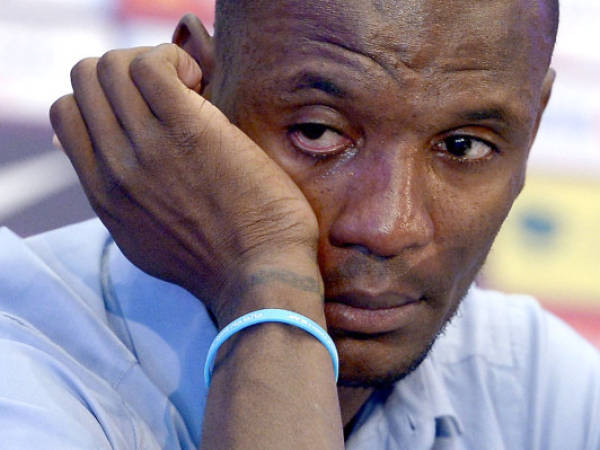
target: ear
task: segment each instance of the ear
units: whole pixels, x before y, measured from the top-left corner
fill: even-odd
[[[550,98],[554,82],[556,77],[556,73],[553,68],[549,68],[542,83],[541,91],[540,102],[538,113],[535,125],[533,131],[530,146],[535,138],[537,133],[542,116],[546,108]]]
[[[542,91],[541,100],[540,104],[542,113],[544,111],[547,105],[551,95],[552,89],[556,76],[556,72],[553,68],[549,68],[542,85]]]
[[[181,18],[175,30],[172,38],[172,42],[180,47],[193,57],[199,65],[202,71],[202,80],[200,93],[202,94],[210,82],[214,69],[214,49],[213,40],[200,20],[194,15],[189,13]]]

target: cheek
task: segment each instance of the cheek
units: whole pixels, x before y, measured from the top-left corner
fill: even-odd
[[[318,258],[321,269],[334,266],[337,264],[340,255],[332,251],[332,244],[330,241],[330,231],[335,219],[339,214],[341,208],[343,207],[345,199],[346,185],[341,178],[333,176],[315,176],[314,169],[305,169],[297,167],[295,169],[288,172],[305,196],[317,218],[319,229]]]
[[[455,263],[459,262],[463,272],[471,274],[478,269],[483,262],[493,242],[495,237],[508,213],[516,196],[512,177],[488,178],[485,182],[460,186],[444,186],[445,195],[441,193],[438,188],[431,210],[432,218],[436,228],[435,235],[435,245]]]
[[[294,178],[294,180],[303,192],[316,215],[318,222],[320,235],[319,244],[320,250],[327,246],[329,241],[329,231],[333,221],[337,214],[344,200],[343,194],[344,188],[343,184],[335,181],[335,179],[316,179],[310,176]],[[322,250],[318,253],[322,255]]]
[[[246,124],[245,131],[288,175],[303,193],[317,217],[320,229],[321,241],[326,239],[328,229],[340,206],[343,202],[343,197],[345,190],[344,174],[341,167],[330,168],[321,161],[312,159],[293,150],[290,145],[282,136],[283,132],[275,130],[265,130],[265,125],[261,123],[256,127],[251,124]]]

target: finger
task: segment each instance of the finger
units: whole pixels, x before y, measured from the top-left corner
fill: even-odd
[[[108,207],[107,193],[114,189],[115,185],[109,186],[103,175],[97,160],[87,128],[73,95],[69,94],[62,97],[53,103],[50,109],[50,120],[55,133],[53,140],[59,143],[71,162],[77,174],[83,189],[92,207],[105,223],[111,219],[115,221]]]
[[[71,94],[62,97],[53,103],[50,109],[50,120],[55,133],[56,138],[69,158],[83,185],[98,185],[97,166],[90,138],[85,124],[73,95]]]
[[[76,63],[71,72],[71,78],[75,100],[90,136],[93,149],[97,154],[98,162],[105,163],[109,170],[113,170],[129,160],[133,160],[135,156],[131,149],[131,145],[111,107],[97,78],[97,58],[89,58]]]
[[[179,112],[200,108],[204,100],[197,92],[201,89],[202,72],[195,60],[181,48],[173,44],[163,44],[137,56],[130,65],[130,71],[131,77],[154,114],[161,121],[171,122],[174,115],[177,119]]]
[[[136,48],[109,51],[100,58],[97,64],[97,77],[107,99],[117,119],[128,136],[133,139],[146,131],[155,117],[130,76],[130,64],[135,57],[148,51],[151,47],[140,47]]]

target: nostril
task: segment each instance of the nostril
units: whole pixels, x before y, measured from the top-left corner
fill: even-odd
[[[340,242],[330,238],[330,242],[332,246],[360,253],[371,258],[375,260],[386,260],[394,257],[396,254],[390,254],[390,255],[378,253],[376,250],[364,245],[353,243],[344,242]]]
[[[354,250],[366,255],[370,256],[373,255],[373,252],[365,246],[353,244],[348,246]]]
[[[413,252],[419,248],[427,246],[433,240],[433,225],[430,216],[421,210],[419,215],[403,216],[396,216],[381,214],[375,222],[371,214],[367,219],[365,214],[355,212],[340,215],[334,222],[329,230],[329,241],[332,246],[355,251],[368,256],[380,259],[389,259],[407,251]]]

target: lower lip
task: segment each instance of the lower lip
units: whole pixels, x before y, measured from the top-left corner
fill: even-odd
[[[354,307],[344,304],[331,302],[325,304],[325,315],[328,328],[368,334],[373,334],[389,332],[400,329],[412,322],[419,306],[423,302],[415,301],[397,307],[380,309],[367,309]]]

